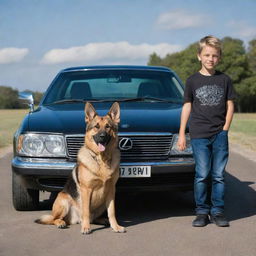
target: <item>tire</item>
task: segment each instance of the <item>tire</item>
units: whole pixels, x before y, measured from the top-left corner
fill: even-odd
[[[22,184],[22,178],[18,175],[14,173],[12,175],[12,191],[13,205],[15,209],[20,211],[37,210],[39,205],[39,190],[36,190],[28,189],[23,185]]]

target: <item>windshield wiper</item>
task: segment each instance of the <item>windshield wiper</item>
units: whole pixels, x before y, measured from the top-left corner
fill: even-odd
[[[45,105],[65,104],[74,103],[78,103],[95,102],[114,102],[119,100],[115,99],[97,99],[94,98],[90,99],[66,99],[58,100],[48,104]]]
[[[91,99],[87,101],[92,102],[138,102],[149,101],[153,102],[151,101],[160,102],[168,102],[177,103],[177,102],[164,99],[152,97],[136,97],[134,98],[117,99],[113,98],[114,99]]]
[[[117,100],[115,101],[124,102],[131,102],[129,101],[133,102],[132,101],[136,102],[137,100],[137,102],[142,101],[148,101],[163,102],[168,102],[177,103],[177,102],[165,99],[158,98],[154,97],[137,97],[135,98],[130,98]]]
[[[116,99],[94,99],[96,98],[88,99],[66,99],[55,101],[51,103],[50,103],[46,105],[63,104],[77,103],[96,102],[148,102],[146,101],[153,102],[164,102],[175,103],[179,103],[181,102],[170,100],[153,97],[136,97],[134,98]]]
[[[55,101],[46,105],[50,105],[57,104],[70,103],[82,103],[86,102],[86,100],[80,99],[64,99],[62,100]]]

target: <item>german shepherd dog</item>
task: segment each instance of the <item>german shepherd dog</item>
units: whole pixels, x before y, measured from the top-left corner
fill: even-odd
[[[59,193],[53,205],[51,215],[44,215],[35,222],[42,224],[50,224],[55,225],[59,228],[65,228],[70,224],[81,223],[81,234],[87,234],[91,233],[90,223],[107,224],[108,220],[113,231],[122,233],[125,232],[125,228],[118,225],[115,215],[115,188],[119,175],[120,152],[117,147],[118,143],[118,137],[117,133],[120,120],[120,109],[119,105],[116,101],[110,109],[107,115],[102,117],[97,114],[93,106],[87,102],[85,106],[85,120],[87,125],[86,130],[84,146],[78,151],[78,161],[65,185],[63,190]],[[99,218],[107,208],[108,219]]]

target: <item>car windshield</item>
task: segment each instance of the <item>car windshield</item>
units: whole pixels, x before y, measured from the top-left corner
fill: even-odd
[[[166,101],[181,103],[183,96],[183,87],[177,79],[172,73],[168,72],[133,70],[105,70],[101,71],[83,71],[63,72],[55,80],[48,91],[42,104],[67,103],[89,101],[128,101],[146,99],[153,101],[157,101],[161,102]]]

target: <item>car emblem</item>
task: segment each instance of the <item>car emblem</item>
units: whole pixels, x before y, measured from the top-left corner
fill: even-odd
[[[129,128],[129,124],[121,124],[121,127],[124,128]]]
[[[128,150],[132,148],[133,144],[132,140],[129,138],[122,138],[119,142],[119,148],[122,150]]]

